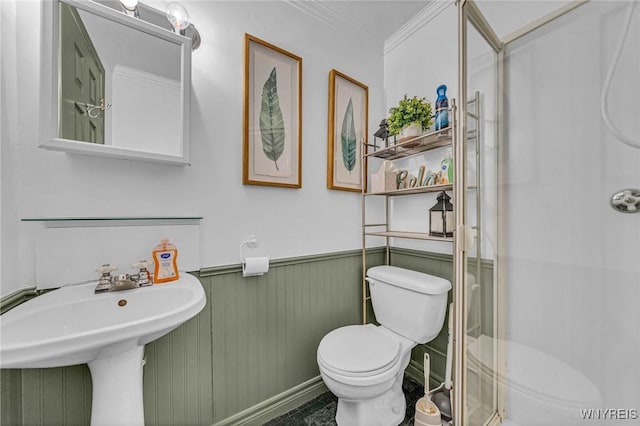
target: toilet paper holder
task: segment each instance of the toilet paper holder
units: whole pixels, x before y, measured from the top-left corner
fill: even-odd
[[[269,267],[269,257],[255,257],[249,258],[245,256],[244,249],[245,247],[255,249],[258,245],[257,239],[254,235],[250,235],[247,239],[240,244],[240,255],[243,277],[256,276],[262,275],[268,271]]]

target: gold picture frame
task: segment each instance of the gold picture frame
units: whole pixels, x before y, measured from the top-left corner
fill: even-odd
[[[302,58],[276,46],[249,34],[245,34],[244,83],[243,158],[243,184],[296,188],[302,188]]]
[[[366,172],[366,158],[363,166],[361,151],[364,143],[368,142],[368,87],[354,79],[332,68],[329,75],[328,150],[327,173],[327,188],[335,190],[359,192],[367,189],[367,173],[362,173],[363,167]]]

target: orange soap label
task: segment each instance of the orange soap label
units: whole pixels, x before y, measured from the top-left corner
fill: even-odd
[[[154,283],[162,283],[177,280],[179,276],[177,265],[177,250],[173,249],[167,250],[154,250],[153,255],[155,264],[154,279]]]

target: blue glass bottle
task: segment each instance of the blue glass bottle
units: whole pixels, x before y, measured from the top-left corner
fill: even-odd
[[[437,98],[435,104],[435,130],[440,130],[449,127],[448,108],[448,99],[446,95],[447,85],[440,85],[437,89]]]

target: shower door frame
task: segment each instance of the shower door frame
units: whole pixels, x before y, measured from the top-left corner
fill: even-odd
[[[454,182],[456,198],[454,206],[456,222],[458,226],[454,242],[454,280],[455,284],[454,297],[454,356],[453,371],[455,384],[452,390],[454,419],[465,419],[467,400],[466,356],[467,344],[466,332],[467,328],[466,296],[467,249],[464,242],[467,233],[466,210],[466,172],[467,168],[466,119],[468,106],[467,99],[467,23],[471,24],[485,40],[497,55],[497,148],[497,230],[496,265],[494,269],[494,288],[493,325],[495,338],[494,349],[496,354],[494,358],[495,402],[495,410],[485,424],[491,426],[501,424],[506,417],[506,396],[505,381],[497,378],[505,377],[506,365],[506,264],[504,260],[506,255],[506,192],[504,187],[505,165],[506,157],[505,152],[507,123],[505,117],[506,93],[506,51],[509,44],[582,6],[591,0],[575,0],[528,24],[500,39],[473,0],[456,0],[458,11],[458,75],[459,99],[457,136],[458,146],[453,148],[456,165]],[[465,425],[463,420],[455,424]]]
[[[500,95],[503,91],[503,75],[502,60],[504,56],[504,44],[497,36],[473,0],[459,0],[457,2],[458,10],[458,95],[460,107],[458,111],[458,146],[455,150],[456,174],[454,180],[456,199],[454,205],[458,227],[454,244],[454,273],[456,286],[454,296],[454,360],[453,371],[454,375],[453,398],[453,419],[465,419],[467,402],[467,380],[466,376],[467,360],[467,314],[466,310],[467,302],[466,286],[467,268],[467,249],[465,240],[469,231],[466,218],[467,168],[467,125],[466,120],[468,107],[467,98],[468,85],[467,60],[467,24],[471,23],[497,55],[498,74],[496,80],[498,119],[499,127],[503,121],[503,99]],[[497,378],[503,371],[499,349],[497,361],[494,357],[494,390],[494,410],[486,424],[492,425],[501,423],[504,406],[499,395],[504,393]],[[499,269],[494,274],[494,284],[493,328],[494,336],[500,336],[504,331],[504,319],[496,299],[501,293],[499,284],[495,285],[496,277],[501,275]],[[502,128],[498,128],[498,152],[502,143]],[[498,269],[500,268],[500,240],[498,237],[497,258]],[[454,423],[460,425],[465,424],[463,420]],[[498,164],[498,180],[500,175],[500,165]],[[498,201],[502,197],[498,193]],[[477,239],[476,244],[482,244]]]

